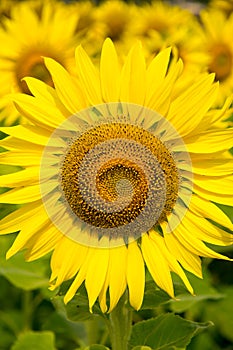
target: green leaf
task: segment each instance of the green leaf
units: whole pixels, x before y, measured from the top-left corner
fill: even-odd
[[[55,311],[54,312],[49,315],[48,315],[47,319],[43,324],[43,330],[48,330],[52,331],[57,334],[56,335],[56,340],[58,345],[59,342],[65,346],[66,341],[71,340],[77,343],[77,341],[80,345],[87,344],[87,338],[85,326],[84,322],[72,322],[67,319],[65,314],[60,313]],[[62,348],[61,344],[60,347]]]
[[[90,346],[89,346],[84,349],[86,350],[108,350],[110,349],[102,345],[95,344]]]
[[[82,293],[77,293],[67,305],[65,305],[63,300],[63,296],[56,296],[52,299],[53,305],[54,303],[55,308],[61,312],[65,312],[67,318],[72,321],[75,322],[81,322],[93,319],[95,317],[98,315],[102,315],[101,311],[97,305],[94,305],[92,314],[89,310],[89,305],[87,296],[80,294]]]
[[[15,338],[9,331],[5,329],[1,329],[1,326],[0,329],[0,335],[1,343],[0,348],[1,350],[10,349],[11,344],[14,342]]]
[[[206,294],[208,295],[200,295],[196,296],[188,295],[183,296],[183,295],[177,297],[177,300],[172,300],[170,303],[172,312],[173,311],[179,313],[186,311],[192,307],[198,302],[208,299],[217,300],[221,298],[223,298],[223,294],[210,295]]]
[[[233,340],[233,316],[232,318],[233,312],[233,286],[228,286],[223,289],[222,289],[226,297],[221,300],[214,302],[209,301],[208,303],[206,302],[203,308],[204,316],[205,319],[211,319],[214,323],[216,327],[223,337],[227,338],[228,340],[232,342]]]
[[[221,293],[217,292],[211,284],[210,278],[209,274],[205,271],[204,274],[204,278],[200,279],[193,275],[188,273],[187,274],[191,284],[193,287],[196,295],[194,296],[190,294],[186,291],[182,292],[182,294],[176,294],[176,299],[170,299],[169,304],[172,311],[180,313],[185,311],[189,309],[195,305],[195,304],[204,300],[217,300],[222,298],[225,296]]]
[[[56,350],[55,346],[54,345],[54,335],[53,333],[48,331],[42,332],[33,332],[32,331],[21,334],[18,339],[15,343],[11,348],[11,350]]]
[[[23,317],[22,310],[16,310],[7,308],[5,311],[1,311],[0,309],[0,329],[3,328],[7,328],[11,333],[15,335],[19,333],[22,329],[22,325],[24,321]],[[1,339],[0,337],[1,341],[0,344],[2,341],[2,337]],[[1,346],[0,348],[1,350]]]
[[[10,235],[8,236],[1,237],[0,263],[0,274],[6,278],[14,285],[19,288],[26,290],[31,290],[42,287],[48,286],[48,278],[47,274],[48,266],[48,259],[44,258],[37,261],[30,262],[26,262],[22,252],[17,254],[8,260],[6,260],[5,255],[7,251],[11,245],[15,235]]]
[[[136,324],[132,327],[132,332],[130,340],[130,346],[133,347],[137,345],[145,345],[150,347],[154,350],[171,350],[177,348],[182,348],[187,346],[190,342],[193,336],[212,325],[210,322],[204,323],[191,322],[171,313],[167,313],[159,316],[156,318],[140,322]]]
[[[198,349],[203,350],[220,350],[215,341],[214,336],[210,333],[212,332],[205,332],[198,335],[198,336],[193,339],[191,349],[194,350]],[[216,327],[213,327],[213,331],[218,334],[217,331]]]
[[[148,309],[153,309],[164,303],[168,302],[170,299],[170,297],[163,291],[157,288],[154,282],[155,281],[147,281],[146,283],[144,297],[143,303],[141,307],[141,310]]]
[[[1,265],[0,270],[0,274],[7,278],[9,281],[17,287],[26,290],[31,290],[39,288],[43,286],[48,286],[48,278],[45,277],[43,273],[43,265],[42,261],[30,263],[26,263],[23,259],[22,254],[12,257],[12,259]]]
[[[132,349],[133,350],[152,350],[151,347],[145,346],[137,346]]]

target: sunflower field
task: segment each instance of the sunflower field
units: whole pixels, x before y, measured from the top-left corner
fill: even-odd
[[[1,0],[0,5],[0,329],[0,350],[233,350],[233,73],[233,0],[177,1],[69,0]]]

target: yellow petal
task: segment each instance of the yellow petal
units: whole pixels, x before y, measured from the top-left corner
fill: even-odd
[[[232,206],[232,194],[228,195],[225,194],[223,195],[219,193],[209,191],[196,185],[195,186],[195,193],[197,194],[204,199],[212,201],[220,204]]]
[[[211,157],[206,157],[206,155],[200,155],[199,153],[197,157],[193,157],[194,154],[192,154],[192,165],[193,171],[195,174],[204,175],[206,174],[206,169],[208,169],[208,175],[211,176],[221,176],[228,175],[232,174],[233,164],[232,166],[233,160],[233,158],[228,157],[228,159],[218,158],[216,158],[216,154],[215,153],[215,158],[212,159]]]
[[[24,166],[22,167],[40,166],[41,158],[41,153],[39,152],[18,152],[11,151],[7,152],[4,152],[0,154],[0,164],[13,165]]]
[[[167,73],[169,62],[170,62],[171,48],[167,48],[156,55],[154,59],[151,62],[147,70],[146,74],[147,82],[147,86],[146,99],[149,100],[157,91],[161,84],[162,84]]]
[[[50,58],[44,58],[45,64],[49,71],[52,77],[55,87],[58,96],[64,105],[70,112],[72,114],[74,114],[80,110],[86,108],[87,106],[85,99],[81,90],[79,86],[65,69],[64,67],[54,60]]]
[[[213,76],[209,75],[202,77],[195,83],[178,96],[175,100],[171,102],[170,108],[167,117],[183,137],[184,136],[191,133],[194,128],[199,124],[200,124],[204,116],[209,109],[212,105],[216,98],[218,90],[218,84],[212,84],[213,80]],[[192,97],[190,100],[190,95]]]
[[[172,91],[175,83],[181,73],[182,69],[183,69],[183,65],[181,60],[180,60],[175,64],[172,66],[167,75],[160,86],[155,90],[151,90],[154,92],[146,96],[145,106],[154,110],[161,114],[161,115],[166,116],[170,106],[171,96]]]
[[[124,292],[126,288],[126,274],[127,252],[127,248],[124,246],[120,246],[122,247],[117,247],[110,250],[109,273],[109,286],[110,302],[109,313],[116,306],[120,298]]]
[[[136,242],[131,242],[128,246],[127,271],[126,272],[127,282],[129,290],[129,299],[130,303],[136,310],[140,309],[143,299],[144,295],[145,279],[145,270],[144,263],[141,252]]]
[[[27,152],[40,152],[40,154],[41,154],[44,148],[44,146],[36,144],[19,139],[11,136],[10,136],[0,140],[0,146],[1,146],[9,150],[17,151],[21,151],[25,152],[26,149],[31,150]]]
[[[190,209],[183,221],[184,225],[189,228],[189,232],[195,232],[195,237],[199,239],[208,243],[209,243],[222,246],[227,246],[233,244],[233,235],[229,233],[228,233],[214,225],[207,220],[202,217],[194,215]],[[231,226],[233,230],[233,223]]]
[[[56,277],[56,283],[53,288],[55,288],[61,284],[62,282],[71,278],[77,273],[83,264],[85,260],[88,250],[86,246],[78,244],[78,243],[70,239],[63,235],[59,242],[56,246],[51,259],[52,277],[54,280]],[[62,255],[62,260],[61,258]]]
[[[186,146],[189,152],[194,153],[205,153],[207,154],[221,151],[225,150],[229,150],[232,146],[233,131],[232,128],[228,128],[230,129],[220,130],[210,130],[195,136],[190,137],[186,139]]]
[[[233,196],[233,177],[232,175],[219,177],[214,177],[202,175],[195,175],[194,180],[194,184],[203,189],[212,192],[224,195],[224,194]]]
[[[39,168],[37,167],[30,167],[30,168],[13,173],[0,176],[0,186],[3,187],[16,187],[27,186],[29,182],[32,185],[38,184],[39,180]]]
[[[36,202],[28,204],[24,206],[9,214],[1,220],[0,225],[0,232],[1,234],[5,234],[15,232],[19,230],[24,227],[26,227],[30,228],[31,224],[30,222],[30,218],[37,215],[38,211],[38,207],[42,206],[42,205],[41,201],[36,201]]]
[[[220,122],[224,121],[229,114],[227,114],[231,111],[230,106],[232,102],[233,98],[233,94],[226,98],[224,105],[223,104],[222,108],[214,109],[209,110],[205,117],[202,121],[203,128],[208,129],[209,127],[209,125],[216,126],[218,127],[219,122],[222,123]],[[197,128],[195,134],[198,133],[198,126]],[[223,126],[222,124],[221,127]]]
[[[19,113],[24,116],[30,121],[35,124],[43,128],[51,130],[58,127],[65,120],[65,116],[60,112],[58,108],[57,108],[51,104],[47,103],[39,104],[36,98],[28,95],[22,94],[13,94],[12,98]]]
[[[183,246],[177,239],[173,234],[167,234],[165,230],[163,230],[164,235],[164,239],[167,247],[171,254],[175,255],[174,256],[187,271],[189,271],[195,275],[200,278],[202,278],[202,273],[201,260],[198,255],[192,253]]]
[[[9,258],[21,250],[28,247],[28,242],[32,245],[35,240],[40,236],[40,232],[38,231],[42,230],[42,232],[46,232],[47,227],[49,228],[51,222],[48,218],[46,213],[43,207],[42,206],[37,208],[37,213],[38,214],[31,217],[31,219],[26,222],[23,223],[20,228],[21,230],[19,234],[17,236],[13,244],[7,253],[7,258]],[[39,221],[37,215],[40,217]]]
[[[212,220],[213,221],[218,223],[223,226],[228,227],[226,228],[232,229],[232,223],[228,216],[218,207],[215,204],[196,195],[193,195],[191,201],[190,206],[190,210],[193,211],[198,217],[198,215]]]
[[[48,103],[53,105],[57,107],[61,111],[63,115],[67,118],[70,116],[70,112],[64,105],[59,98],[56,90],[42,81],[38,79],[31,77],[25,77],[23,80],[26,82],[33,96],[37,98],[38,103]]]
[[[102,95],[105,102],[117,102],[119,99],[119,80],[120,74],[118,62],[118,59],[114,45],[110,39],[106,39],[103,45],[101,56],[100,65],[100,78]]]
[[[101,291],[104,284],[105,279],[109,262],[109,249],[103,249],[99,248],[101,249],[91,249],[93,250],[91,259],[90,259],[86,277],[86,279],[85,283],[88,295],[89,303],[89,307],[91,311],[93,309],[92,308]]]
[[[89,57],[82,47],[80,45],[76,50],[76,62],[78,74],[78,76],[80,79],[81,83],[81,87],[86,96],[86,97],[91,105],[94,105],[99,104],[103,102],[101,94],[100,83],[100,79],[97,70],[91,61]]]
[[[99,299],[99,303],[102,313],[106,313],[108,309],[107,302],[107,292],[109,285],[110,269],[108,269],[105,279],[105,281],[101,291],[100,290]]]
[[[5,127],[1,127],[0,130],[1,131],[7,134],[26,141],[40,145],[44,146],[46,145],[51,134],[48,130],[32,125],[16,125],[18,126]]]
[[[142,243],[141,247],[144,259],[146,263],[148,269],[151,275],[156,283],[160,288],[164,290],[172,297],[174,297],[174,293],[173,284],[171,277],[170,270],[167,261],[154,241],[150,238],[148,234],[144,234],[142,237]]]
[[[59,241],[62,239],[63,235],[53,224],[48,224],[45,229],[44,227],[37,231],[33,237],[33,239],[29,239],[29,240],[26,245],[25,259],[28,261],[32,261],[40,258],[48,253],[54,249]]]
[[[150,231],[150,236],[155,242],[162,254],[166,260],[171,270],[172,271],[176,273],[183,281],[186,287],[191,294],[193,294],[193,289],[188,280],[187,277],[177,261],[174,257],[169,251],[166,246],[164,238],[154,231]]]
[[[76,292],[86,278],[87,270],[89,265],[89,261],[91,257],[90,251],[89,249],[89,253],[86,258],[84,262],[76,276],[73,282],[64,297],[64,303],[67,304],[74,296]]]
[[[182,245],[191,252],[197,255],[199,255],[205,257],[217,258],[219,259],[230,260],[230,259],[222,255],[215,252],[209,248],[198,238],[191,232],[189,232],[189,229],[185,226],[183,224],[183,220],[182,222],[173,233]]]
[[[54,105],[57,105],[59,101],[56,91],[54,87],[50,86],[43,81],[33,77],[28,76],[28,77],[23,78],[22,80],[26,82],[29,89],[33,96],[37,98],[39,98],[45,102],[48,103],[48,102]]]
[[[130,51],[122,70],[121,79],[121,85],[120,98],[122,102],[126,102],[125,101],[138,104],[143,105],[144,103],[146,88],[146,69],[145,60],[142,49],[141,44],[138,42]]]
[[[38,185],[34,185],[36,186],[28,186],[20,188],[13,189],[0,195],[0,202],[2,203],[21,204],[22,204],[35,201],[41,198],[40,186]]]

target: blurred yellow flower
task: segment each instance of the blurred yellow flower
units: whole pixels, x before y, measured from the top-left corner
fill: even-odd
[[[208,5],[209,7],[214,9],[223,11],[228,15],[230,15],[232,13],[233,9],[233,0],[211,0]]]
[[[215,77],[216,81],[219,81],[220,87],[220,93],[217,102],[218,105],[221,105],[226,97],[232,94],[233,88],[233,44],[232,40],[233,24],[233,13],[228,18],[222,11],[210,10],[206,10],[201,12],[201,19],[203,26],[203,30],[205,37],[204,47],[209,56],[209,62],[207,68],[209,72],[215,73]]]
[[[132,10],[136,7],[132,5],[120,0],[114,0],[112,1],[106,1],[100,4],[99,7],[96,7],[95,15],[96,19],[99,24],[103,29],[104,35],[105,37],[109,37],[113,42],[119,41],[124,38],[124,35],[126,35],[132,21],[134,20]]]
[[[5,124],[10,124],[16,120],[19,115],[17,111],[9,100],[7,95],[12,92],[19,92],[30,93],[25,82],[21,79],[27,76],[32,76],[42,80],[51,85],[53,84],[51,77],[43,62],[43,55],[54,58],[69,70],[73,65],[73,60],[75,40],[74,34],[78,21],[78,14],[70,11],[69,7],[64,4],[53,1],[43,2],[32,2],[29,1],[11,5],[10,18],[3,19],[3,28],[0,29],[0,39],[2,44],[0,48],[0,109],[2,109],[0,116],[1,120],[5,119]]]
[[[200,24],[195,16],[189,11],[178,6],[174,6],[168,3],[165,3],[161,1],[154,1],[150,4],[144,4],[143,6],[139,7],[134,19],[131,29],[132,36],[139,38],[142,42],[148,57],[152,57],[162,49],[171,46],[173,47],[173,54],[177,57],[182,59],[184,66],[184,70],[190,73],[203,71],[206,66],[208,57],[203,47],[203,41],[204,39]]]

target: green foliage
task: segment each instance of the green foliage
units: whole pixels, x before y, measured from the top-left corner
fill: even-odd
[[[144,298],[141,310],[149,309],[153,309],[159,306],[164,303],[168,302],[170,299],[170,297],[163,291],[158,289],[155,284],[154,281],[150,280],[146,282],[146,284]]]
[[[106,350],[110,349],[102,345],[94,344],[96,345],[92,345],[85,348],[85,350]]]
[[[195,292],[194,296],[190,294],[185,291],[182,293],[176,293],[176,299],[169,300],[169,304],[172,311],[179,313],[185,312],[186,311],[193,307],[200,302],[206,300],[218,300],[224,298],[224,294],[220,293],[211,285],[210,281],[210,277],[208,273],[204,271],[204,278],[200,279],[195,276],[191,274],[187,274]]]
[[[14,285],[19,288],[26,290],[31,290],[42,287],[48,286],[48,272],[46,276],[46,273],[48,270],[46,264],[43,259],[28,263],[24,258],[23,253],[19,253],[8,260],[6,260],[5,256],[6,252],[12,243],[15,236],[9,236],[1,237],[0,263],[0,275],[5,277]]]
[[[206,319],[211,319],[224,337],[233,343],[233,316],[232,318],[233,312],[233,286],[229,286],[231,287],[225,287],[223,290],[225,297],[218,302],[219,303],[213,302],[207,302],[203,311],[203,318]],[[217,312],[216,310],[217,307]]]
[[[51,332],[33,332],[32,331],[21,334],[18,339],[15,343],[11,348],[11,350],[56,350],[55,346],[54,345],[54,334]]]
[[[90,320],[97,315],[102,315],[101,311],[97,304],[93,307],[93,311],[94,312],[90,313],[88,303],[88,299],[84,292],[83,293],[79,292],[78,292],[70,302],[66,305],[64,305],[63,298],[63,296],[56,296],[53,298],[53,302],[55,306],[58,310],[63,310],[66,314],[68,319],[74,322],[80,322]]]
[[[140,322],[133,326],[132,333],[130,341],[130,346],[143,345],[150,346],[153,350],[157,350],[161,349],[166,350],[171,350],[177,348],[186,347],[190,342],[193,336],[202,330],[207,328],[212,324],[208,322],[206,323],[198,323],[186,320],[178,316],[171,313],[166,313],[168,314],[161,315],[156,318]]]

